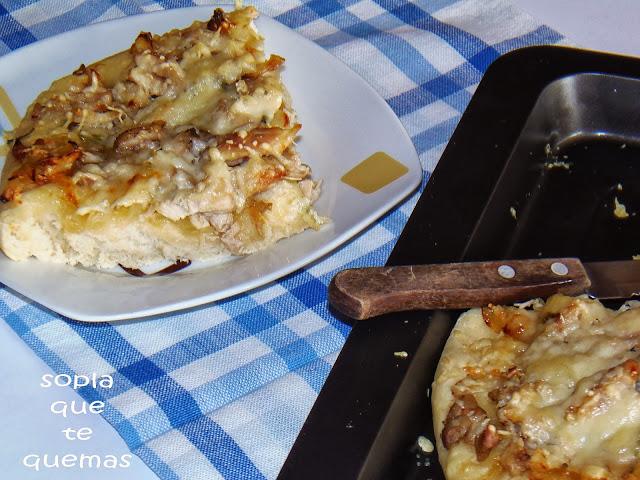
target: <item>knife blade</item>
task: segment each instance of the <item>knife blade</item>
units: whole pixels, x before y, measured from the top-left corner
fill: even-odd
[[[335,275],[329,286],[329,303],[337,310],[352,318],[361,320],[391,312],[410,310],[456,309],[477,307],[489,304],[507,304],[560,293],[571,295],[587,293],[602,299],[625,299],[640,295],[640,261],[631,260],[583,263],[578,258],[549,258],[545,259],[476,262],[423,265],[359,268],[344,270]]]
[[[591,282],[591,286],[588,290],[589,293],[601,299],[610,299],[629,298],[640,295],[640,261],[636,260],[630,260],[626,261],[615,261],[583,263],[584,267]]]

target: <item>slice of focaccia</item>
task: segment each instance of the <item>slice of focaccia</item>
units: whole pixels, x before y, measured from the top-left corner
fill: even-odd
[[[21,260],[34,256],[41,260],[106,268],[119,264],[135,269],[155,262],[213,259],[223,256],[250,254],[310,227],[316,229],[325,221],[312,208],[320,186],[309,178],[310,170],[297,155],[294,142],[300,128],[278,71],[285,60],[278,55],[264,56],[262,38],[253,25],[257,10],[249,6],[227,13],[217,8],[210,20],[158,36],[142,32],[129,49],[88,66],[81,65],[74,73],[58,80],[37,97],[10,138],[11,147],[0,185],[0,247],[10,259]]]
[[[436,372],[432,399],[433,415],[439,458],[448,480],[638,480],[640,476],[640,309],[637,303],[613,312],[596,300],[555,295],[545,303],[540,300],[532,304],[533,308],[494,306],[469,311],[461,316],[449,337]]]

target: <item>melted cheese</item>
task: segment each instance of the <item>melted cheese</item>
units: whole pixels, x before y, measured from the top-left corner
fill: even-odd
[[[317,195],[315,184],[289,189],[289,183],[305,180],[311,172],[298,158],[293,141],[300,125],[294,123],[289,99],[280,79],[279,67],[284,60],[279,56],[264,57],[263,40],[252,24],[257,12],[251,6],[223,15],[218,9],[210,22],[197,22],[184,30],[174,30],[161,36],[141,34],[129,50],[115,55],[58,80],[37,98],[12,136],[16,140],[2,177],[2,194],[9,202],[0,207],[0,222],[15,222],[20,215],[3,215],[4,211],[20,208],[27,202],[38,202],[43,197],[30,192],[57,186],[74,220],[60,220],[61,228],[90,233],[91,226],[102,225],[111,217],[127,218],[126,209],[144,212],[145,217],[174,222],[191,236],[216,231],[232,252],[249,252],[309,227],[316,228],[324,221],[310,207],[310,197]],[[254,145],[241,143],[244,138],[256,138]],[[269,201],[257,197],[270,189]],[[249,235],[237,230],[248,227]],[[278,191],[286,201],[274,197]],[[28,256],[8,253],[13,258]],[[291,221],[291,225],[274,224]]]
[[[491,420],[505,435],[486,460],[478,462],[473,446],[463,443],[452,446],[448,451],[446,469],[448,478],[483,479],[567,478],[580,480],[610,479],[633,480],[632,472],[640,469],[640,395],[637,382],[640,365],[640,308],[614,312],[605,308],[596,300],[556,296],[534,312],[538,322],[537,333],[527,344],[517,342],[504,333],[475,335],[466,331],[463,344],[456,346],[465,353],[457,366],[446,364],[444,378],[452,378],[454,370],[462,368],[464,372],[450,387],[456,391],[472,393]],[[508,451],[518,444],[527,452],[526,472],[508,471],[515,462]],[[490,398],[489,392],[506,385],[513,388],[498,403]],[[522,372],[517,378],[508,378],[504,373],[515,366]],[[490,330],[478,320],[472,325]],[[450,341],[456,342],[456,329]]]

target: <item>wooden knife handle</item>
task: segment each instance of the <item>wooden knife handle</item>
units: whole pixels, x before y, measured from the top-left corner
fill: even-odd
[[[411,310],[454,309],[478,307],[490,304],[507,304],[539,297],[547,297],[555,293],[575,294],[584,293],[591,283],[582,263],[576,258],[495,261],[425,265],[360,268],[341,271],[334,277],[329,287],[329,302],[333,307],[352,318],[360,320],[391,312]]]

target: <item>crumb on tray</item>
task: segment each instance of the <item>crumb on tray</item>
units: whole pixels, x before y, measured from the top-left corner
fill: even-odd
[[[619,201],[617,197],[614,197],[614,208],[613,213],[616,218],[621,219],[626,219],[629,217],[629,213],[628,213],[625,205]]]
[[[563,161],[549,161],[551,162],[546,162],[544,165],[545,169],[549,170],[554,169],[561,169],[570,170],[571,164],[567,162]]]

